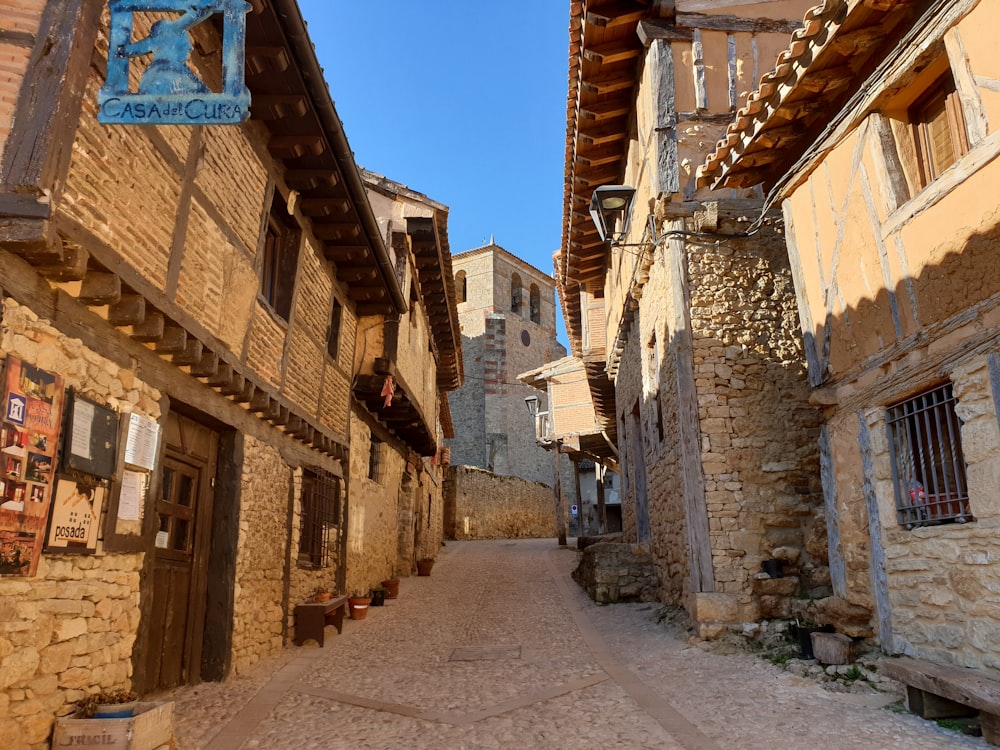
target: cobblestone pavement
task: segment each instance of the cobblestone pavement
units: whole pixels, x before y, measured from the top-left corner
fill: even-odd
[[[967,737],[911,715],[885,709],[887,696],[828,692],[813,681],[797,677],[755,656],[709,654],[655,621],[656,607],[645,603],[596,607],[568,577],[576,561],[576,550],[558,549],[554,540],[448,542],[429,577],[403,578],[399,598],[371,610],[364,621],[345,621],[342,636],[328,626],[325,646],[288,647],[249,676],[174,691],[169,697],[176,702],[175,732],[180,750],[287,750],[370,748],[453,750],[491,748],[654,748],[658,750],[801,750],[989,748],[982,739]]]

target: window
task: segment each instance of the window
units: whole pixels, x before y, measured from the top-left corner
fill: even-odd
[[[260,293],[264,300],[283,320],[287,321],[290,314],[296,273],[300,232],[280,201],[280,195],[276,193],[270,214],[263,251],[263,260],[260,279]]]
[[[948,521],[964,522],[972,519],[969,502],[960,433],[960,421],[955,411],[955,401],[950,382],[886,409],[898,522],[909,528]]]
[[[381,468],[382,448],[383,442],[372,433],[369,454],[368,478],[377,482],[381,480]]]
[[[298,562],[301,567],[322,568],[334,565],[339,535],[340,515],[340,479],[322,470],[313,469],[303,471],[302,485],[299,549]]]
[[[535,323],[540,323],[540,291],[537,284],[531,284],[529,295],[529,312],[530,320]]]
[[[334,298],[331,313],[327,338],[327,350],[330,357],[335,360],[338,358],[342,317],[342,304]]]
[[[465,271],[459,271],[456,275],[455,279],[457,288],[458,300],[461,303],[467,302],[468,298],[467,293],[467,277]]]
[[[908,111],[908,117],[912,131],[917,162],[919,187],[925,187],[959,159],[968,149],[967,133],[961,106],[950,70],[937,79],[927,91],[911,105]]]
[[[520,315],[522,307],[522,296],[523,292],[521,279],[518,273],[513,273],[511,279],[511,311]]]

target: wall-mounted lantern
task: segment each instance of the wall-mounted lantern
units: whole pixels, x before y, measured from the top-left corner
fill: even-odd
[[[634,188],[623,185],[608,185],[597,187],[593,192],[589,209],[602,241],[608,241],[613,245],[621,243],[627,235],[631,219],[632,207],[636,192]]]

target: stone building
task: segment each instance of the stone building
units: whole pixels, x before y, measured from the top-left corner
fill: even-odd
[[[377,174],[361,170],[369,200],[392,255],[396,277],[410,308],[401,315],[359,317],[355,356],[351,426],[351,458],[346,591],[363,592],[384,578],[414,573],[416,560],[436,557],[442,538],[443,510],[441,456],[437,450],[442,438],[454,436],[446,392],[455,390],[462,382],[461,340],[447,227],[448,208],[424,195]]]
[[[622,505],[625,540],[652,551],[662,600],[685,605],[705,637],[761,620],[800,614],[808,599],[830,593],[818,467],[819,414],[810,406],[792,282],[779,222],[756,197],[698,190],[693,172],[729,121],[741,98],[798,27],[809,2],[786,0],[754,3],[681,0],[642,7],[603,0],[571,1],[568,113],[562,248],[556,260],[556,274],[572,350],[585,366],[599,426],[615,436],[622,477]],[[784,577],[771,579],[760,573],[763,560],[779,559]],[[622,185],[619,203],[603,203],[597,188]],[[589,212],[599,205],[605,209],[603,234]]]
[[[554,486],[554,463],[552,455],[535,444],[534,419],[527,410],[524,399],[535,394],[534,389],[517,381],[517,375],[561,356],[566,352],[556,338],[555,286],[552,277],[525,262],[494,243],[453,256],[460,324],[466,383],[449,397],[455,426],[455,439],[448,441],[452,465],[477,467],[502,476],[516,476]]]
[[[442,429],[437,392],[456,383],[458,340],[447,333],[448,280],[422,270],[432,254],[442,261],[447,251],[442,212],[434,207],[388,232],[373,211],[295,1],[256,0],[246,16],[246,84],[253,98],[251,118],[235,125],[109,125],[98,122],[98,92],[107,82],[110,16],[105,3],[31,0],[9,10],[0,43],[5,59],[0,85],[8,106],[0,107],[0,355],[4,360],[0,521],[0,746],[17,750],[46,748],[54,716],[70,712],[71,703],[99,690],[133,686],[143,693],[241,673],[282,647],[291,634],[293,606],[317,588],[345,589],[351,468],[369,458],[369,430],[407,456],[413,498],[394,491],[389,552],[357,585],[400,566],[399,505],[425,503],[439,478],[433,460]],[[180,32],[192,43],[186,75],[216,92],[222,73],[222,19]],[[369,397],[362,375],[399,375],[389,415],[350,401]],[[390,333],[396,320],[422,348],[418,353],[382,347],[395,361],[376,362],[370,332]],[[422,426],[411,434],[393,422],[396,407],[420,409]],[[128,11],[136,40],[152,34],[156,14]],[[125,66],[135,94],[149,69],[137,58]],[[129,111],[138,119],[152,113],[145,101]],[[434,542],[437,527],[422,532],[420,544]],[[188,112],[207,113],[203,101]]]
[[[1000,581],[995,530],[1000,523],[996,489],[1000,466],[997,400],[1000,396],[1000,281],[994,268],[1000,223],[992,180],[1000,179],[1000,84],[994,31],[1000,18],[998,4],[979,1],[854,3],[828,0],[809,10],[802,30],[747,101],[700,172],[704,182],[740,190],[762,186],[783,209],[813,401],[823,407],[822,480],[830,537],[830,568],[836,600],[824,615],[847,632],[871,628],[884,650],[941,664],[981,668],[994,679],[1000,666],[1000,618],[994,595]]]

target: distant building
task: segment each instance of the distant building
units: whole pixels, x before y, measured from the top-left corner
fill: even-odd
[[[525,405],[525,398],[537,394],[536,389],[518,382],[516,375],[565,356],[565,349],[556,339],[554,278],[520,259],[491,241],[488,245],[453,256],[466,384],[449,395],[456,437],[449,441],[452,464],[477,467],[504,476],[515,476],[553,486],[554,456],[536,445],[534,422]],[[570,474],[562,486],[568,499],[574,490]]]

